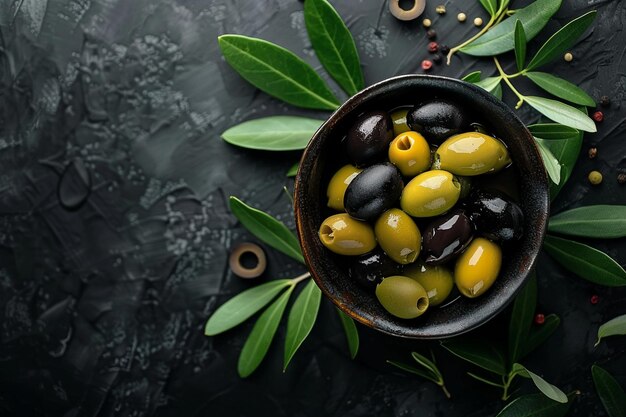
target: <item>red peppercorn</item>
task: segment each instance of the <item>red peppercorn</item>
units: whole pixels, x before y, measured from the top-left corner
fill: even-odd
[[[598,122],[602,122],[604,117],[603,113],[600,111],[596,111],[593,115],[592,117],[594,121]]]
[[[599,296],[594,294],[594,295],[591,296],[590,300],[591,304],[595,304],[594,305],[598,303],[599,301]]]
[[[545,322],[545,318],[544,314],[540,313],[538,313],[537,315],[536,313],[534,320],[537,325],[541,325]]]
[[[425,71],[429,71],[432,67],[433,64],[432,61],[428,60],[423,60],[421,64],[422,69]]]
[[[430,53],[434,53],[438,51],[439,47],[438,43],[433,41],[428,44],[428,50]]]

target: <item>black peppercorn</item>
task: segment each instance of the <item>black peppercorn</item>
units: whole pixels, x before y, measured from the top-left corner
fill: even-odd
[[[427,37],[432,40],[436,39],[436,37],[437,35],[435,30],[433,29],[429,29],[427,32]]]
[[[440,45],[439,50],[445,55],[447,55],[449,53],[450,49],[447,45]]]
[[[440,64],[442,62],[442,58],[441,55],[437,54],[432,57],[432,61],[437,64]]]
[[[607,96],[605,95],[601,97],[600,102],[601,106],[605,107],[609,107],[610,105],[610,98]]]

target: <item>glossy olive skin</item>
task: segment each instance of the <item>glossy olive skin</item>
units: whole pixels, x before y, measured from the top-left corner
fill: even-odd
[[[409,131],[400,134],[392,141],[389,147],[388,155],[390,162],[397,166],[403,175],[407,177],[413,177],[427,170],[431,164],[431,150],[425,138],[419,133],[413,131]]]
[[[511,160],[507,148],[502,142],[495,138],[478,132],[466,132],[451,137],[444,142],[437,150],[434,160],[434,167],[448,171],[456,175],[469,176],[473,176],[496,172],[502,169],[511,163]]]
[[[398,136],[400,134],[411,130],[408,126],[406,118],[409,110],[409,108],[399,108],[401,109],[394,110],[391,114],[392,122],[393,124],[394,136]]]
[[[426,264],[437,265],[447,262],[454,258],[469,245],[473,237],[474,231],[470,219],[463,210],[456,209],[434,220],[424,228],[423,243],[423,252]]]
[[[476,238],[461,255],[455,264],[454,277],[456,285],[461,294],[467,297],[472,298],[478,297],[487,291],[494,283],[499,273],[502,260],[502,255],[501,250],[498,245],[484,238]]]
[[[356,219],[367,221],[372,221],[379,217],[383,212],[395,206],[402,193],[404,187],[401,174],[397,168],[390,163],[371,165],[361,172],[350,184],[347,188],[344,198],[344,206],[347,212]]]
[[[398,275],[385,278],[376,288],[376,296],[381,304],[390,314],[403,319],[410,319],[415,318],[423,314],[429,308],[429,299],[426,290],[416,281],[408,277]]]
[[[414,262],[420,253],[421,247],[421,233],[417,226],[411,217],[400,209],[393,208],[384,212],[376,221],[374,229],[376,238],[380,246],[391,259],[400,264],[408,264]]]
[[[329,217],[322,222],[318,234],[321,241],[328,249],[337,254],[350,256],[361,255],[371,251],[377,246],[374,233],[369,224],[354,219],[345,213],[340,213]]]
[[[442,100],[434,100],[427,103],[414,107],[407,115],[407,124],[411,129],[420,133],[431,143],[439,144],[449,137],[462,131],[468,126],[468,119],[464,110],[457,105],[448,101]]]
[[[376,250],[349,260],[347,271],[349,278],[370,290],[374,290],[376,285],[380,283],[384,277],[400,274],[401,269],[401,265],[395,262],[385,254],[382,250],[376,249]]]
[[[428,295],[430,306],[437,306],[444,302],[450,294],[454,286],[454,281],[452,272],[446,267],[441,265],[427,265],[420,262],[417,262],[408,266],[403,269],[403,275],[415,280],[425,289]]]
[[[392,118],[385,112],[379,111],[372,112],[368,112],[360,116],[348,132],[345,144],[348,157],[353,164],[358,167],[366,166],[382,159],[386,154],[389,144],[394,138]]]
[[[460,184],[452,174],[446,171],[440,170],[432,170],[423,173],[415,177],[407,184],[402,193],[400,204],[403,211],[414,217],[433,217],[444,213],[453,207],[458,201],[460,194]]]
[[[524,215],[520,207],[510,198],[503,193],[493,190],[481,190],[477,189],[472,191],[469,196],[465,199],[461,205],[471,220],[478,232],[489,239],[498,242],[507,242],[519,240],[523,234]]]
[[[338,211],[345,211],[344,204],[344,200],[345,192],[348,186],[352,181],[362,170],[352,165],[347,164],[340,168],[332,177],[327,188],[327,195],[328,199],[327,206]]]

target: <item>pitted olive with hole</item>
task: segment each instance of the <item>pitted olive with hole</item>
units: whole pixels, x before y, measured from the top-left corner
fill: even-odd
[[[374,251],[357,257],[349,263],[347,271],[349,278],[370,290],[374,290],[377,284],[379,284],[385,277],[399,274],[401,270],[401,265],[395,262],[380,249],[375,249]]]
[[[369,224],[354,219],[345,213],[330,216],[324,220],[319,229],[319,236],[322,243],[330,250],[338,254],[352,256],[364,254],[373,250],[376,246],[376,242],[374,232]]]
[[[382,305],[390,314],[403,319],[412,319],[421,315],[426,312],[429,306],[429,299],[425,289],[416,281],[406,276],[392,276],[384,279],[376,288],[376,297]]]
[[[433,170],[422,173],[414,178],[407,184],[402,193],[400,204],[403,211],[414,217],[433,217],[444,213],[451,209],[458,201],[460,194],[460,185],[458,181],[451,173],[441,170]]]
[[[348,186],[352,181],[362,170],[352,165],[348,164],[339,169],[332,177],[327,188],[328,206],[329,207],[335,210],[341,211],[345,211],[344,204],[344,200],[345,192]]]
[[[407,124],[411,129],[420,133],[432,144],[441,144],[444,140],[453,135],[462,132],[469,124],[465,111],[457,105],[447,100],[434,100],[412,108],[407,115]]]
[[[450,261],[466,248],[472,240],[474,232],[473,227],[469,218],[463,210],[456,209],[435,219],[424,227],[423,244],[424,259],[427,264],[437,265]]]
[[[497,172],[511,163],[508,151],[506,147],[502,142],[495,138],[478,132],[465,132],[451,137],[444,142],[437,150],[434,160],[433,168],[445,170],[457,175],[468,176],[473,176]]]
[[[349,131],[346,140],[346,149],[348,157],[355,166],[362,167],[382,160],[386,154],[389,144],[393,139],[393,124],[390,117],[386,112],[380,111],[373,111],[361,115]]]
[[[411,131],[399,134],[391,143],[388,154],[390,162],[396,166],[405,177],[413,177],[427,170],[431,164],[431,151],[427,142],[421,134]]]
[[[408,277],[417,281],[427,292],[430,306],[438,306],[446,300],[450,294],[454,286],[454,281],[452,273],[447,267],[440,265],[427,265],[421,262],[417,262],[408,266],[403,269],[403,274]]]
[[[523,233],[523,229],[524,217],[521,208],[508,196],[495,190],[474,190],[463,203],[462,206],[472,221],[477,231],[482,235],[494,241],[501,242],[506,242],[519,240]]]
[[[410,131],[410,129],[407,124],[407,120],[406,119],[409,108],[403,108],[395,110],[391,113],[391,115],[393,125],[394,137],[395,137],[402,133]]]
[[[485,293],[494,283],[499,273],[502,260],[502,253],[500,247],[496,244],[484,238],[476,238],[472,242],[458,259],[455,266],[454,277],[457,288],[463,295],[469,298],[475,298]]]
[[[383,213],[376,222],[374,230],[376,238],[380,246],[389,257],[399,264],[408,264],[414,262],[417,258],[420,252],[421,244],[421,234],[417,226],[411,217],[400,209],[394,208]]]
[[[365,221],[373,221],[379,217],[382,213],[396,205],[402,193],[403,186],[402,176],[396,167],[389,163],[384,163],[371,166],[362,171],[348,186],[344,198],[344,206],[348,214],[357,219]]]

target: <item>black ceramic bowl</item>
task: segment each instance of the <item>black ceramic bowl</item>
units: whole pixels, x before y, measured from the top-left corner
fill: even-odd
[[[297,229],[305,260],[314,279],[325,295],[345,312],[358,321],[374,329],[396,336],[420,339],[434,339],[454,336],[475,328],[497,315],[513,298],[527,278],[543,242],[549,209],[549,183],[539,152],[529,131],[509,107],[483,89],[462,81],[438,76],[408,75],[388,79],[363,90],[345,102],[317,131],[304,152],[295,184],[295,210]],[[445,307],[432,308],[424,316],[410,320],[397,319],[385,311],[377,300],[373,290],[368,291],[347,277],[345,264],[324,247],[318,237],[318,230],[321,223],[330,212],[326,205],[326,188],[331,175],[346,160],[341,141],[357,117],[363,112],[373,110],[389,110],[402,105],[410,105],[433,98],[446,98],[466,108],[493,133],[506,143],[517,174],[519,201],[525,215],[523,239],[512,249],[504,252],[503,263],[499,277],[489,291],[476,299],[461,298]]]

